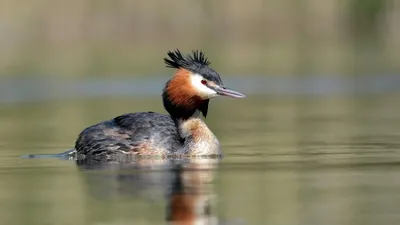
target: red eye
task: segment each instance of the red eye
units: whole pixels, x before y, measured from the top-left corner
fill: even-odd
[[[201,80],[201,83],[204,85],[208,84],[207,83],[207,81],[205,80]]]

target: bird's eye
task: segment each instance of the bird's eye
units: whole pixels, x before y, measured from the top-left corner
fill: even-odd
[[[207,81],[205,80],[201,80],[201,83],[204,85],[208,84],[207,83]]]

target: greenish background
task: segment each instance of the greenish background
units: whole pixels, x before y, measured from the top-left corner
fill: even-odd
[[[163,112],[160,96],[162,86],[174,71],[165,68],[162,59],[168,50],[178,48],[185,52],[195,49],[204,49],[214,68],[221,74],[226,85],[246,94],[246,99],[215,99],[211,101],[207,124],[220,140],[225,156],[217,169],[211,171],[214,178],[207,193],[213,196],[216,205],[211,212],[223,221],[235,224],[307,225],[314,224],[372,225],[379,224],[397,224],[400,219],[399,179],[400,115],[400,2],[395,0],[238,0],[198,1],[176,0],[167,1],[101,0],[1,0],[0,5],[0,224],[14,225],[73,224],[113,225],[132,224],[164,224],[168,199],[152,189],[145,189],[135,197],[124,195],[136,184],[100,179],[108,172],[80,170],[74,162],[55,159],[21,159],[24,154],[54,154],[70,149],[82,128],[127,112],[150,111]],[[153,186],[158,187],[168,186],[168,183]]]
[[[201,1],[174,0],[168,1],[90,0],[74,0],[68,1],[56,0],[20,1],[4,0],[0,4],[0,77],[46,76],[76,79],[87,77],[120,77],[144,76],[169,73],[164,67],[162,60],[167,50],[178,48],[187,51],[194,49],[201,49],[205,51],[214,65],[222,74],[244,76],[255,74],[262,76],[273,76],[288,75],[292,76],[309,75],[350,76],[356,74],[375,74],[400,72],[400,29],[398,25],[400,8],[397,0],[254,0],[246,2],[241,0]]]

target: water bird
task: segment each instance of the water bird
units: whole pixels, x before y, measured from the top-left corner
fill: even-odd
[[[244,94],[225,87],[219,74],[210,66],[210,62],[202,51],[196,50],[191,53],[184,55],[177,49],[168,53],[164,60],[166,67],[175,69],[174,75],[166,83],[162,93],[163,106],[169,115],[152,112],[142,112],[130,113],[118,116],[110,120],[104,121],[84,129],[79,135],[75,143],[75,151],[78,156],[90,157],[101,156],[110,156],[123,154],[134,155],[187,156],[200,156],[221,155],[221,150],[219,141],[201,118],[201,114],[206,118],[210,99],[219,96],[225,96],[235,98],[245,98]]]

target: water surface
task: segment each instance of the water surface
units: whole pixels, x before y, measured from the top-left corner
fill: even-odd
[[[1,224],[17,225],[34,224],[165,224],[169,218],[195,218],[210,221],[218,220],[220,224],[305,224],[340,224],[344,225],[395,224],[400,220],[400,150],[400,111],[399,94],[388,94],[375,95],[347,95],[343,96],[287,95],[280,96],[260,95],[251,95],[245,100],[217,99],[212,101],[207,122],[218,137],[223,147],[224,157],[221,161],[146,161],[122,165],[79,165],[74,161],[51,159],[20,159],[21,155],[33,153],[48,154],[62,152],[72,147],[76,137],[83,128],[97,122],[123,113],[135,111],[163,111],[160,100],[155,97],[106,98],[101,100],[96,98],[52,100],[20,103],[3,103],[0,108],[0,211]]]

